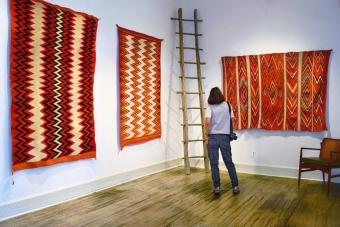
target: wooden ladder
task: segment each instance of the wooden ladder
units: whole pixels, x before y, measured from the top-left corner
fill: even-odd
[[[198,19],[197,13],[197,9],[194,10],[194,19],[183,19],[182,13],[182,9],[180,7],[178,10],[178,18],[171,18],[171,20],[178,21],[178,32],[175,33],[179,35],[179,46],[175,47],[179,49],[180,59],[178,62],[180,65],[180,73],[181,87],[181,91],[177,92],[181,95],[182,102],[183,122],[183,132],[184,160],[185,173],[190,175],[190,158],[204,158],[204,163],[205,171],[208,172],[209,170],[209,164],[207,146],[206,142],[207,140],[205,132],[205,114],[202,79],[206,79],[201,76],[201,65],[207,64],[200,61],[200,52],[202,50],[199,46],[199,37],[203,35],[198,32],[198,23],[203,21]],[[193,142],[202,142],[203,146],[203,156],[189,156],[189,143]],[[199,109],[200,111],[201,123],[189,123],[188,118],[188,111],[194,110]],[[189,127],[194,127],[196,126],[200,126],[202,131],[202,139],[189,139]],[[187,95],[198,95],[199,99],[199,107],[187,107]],[[198,84],[198,92],[190,92],[186,91],[186,80],[197,80]],[[196,64],[196,76],[187,76],[185,73],[185,64]],[[184,36],[194,36],[195,40],[195,47],[188,47],[184,46]],[[194,22],[194,33],[183,32],[183,22]],[[195,51],[196,62],[186,61],[184,56],[185,50],[191,51]]]

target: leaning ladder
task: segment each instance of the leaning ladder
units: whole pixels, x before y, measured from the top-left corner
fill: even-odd
[[[207,140],[205,132],[205,122],[204,103],[202,79],[206,79],[201,76],[201,65],[205,65],[206,63],[200,61],[200,52],[202,50],[199,46],[199,36],[203,35],[198,33],[198,23],[203,21],[198,19],[197,14],[197,9],[194,10],[194,19],[182,19],[182,10],[180,7],[178,10],[178,18],[171,18],[171,20],[178,21],[178,32],[175,33],[179,35],[179,46],[175,48],[179,49],[180,60],[178,61],[180,65],[180,73],[181,87],[181,91],[177,92],[181,95],[182,102],[183,122],[183,132],[184,160],[185,173],[190,175],[190,158],[204,158],[204,163],[205,171],[208,172],[209,170],[209,162],[208,157],[207,146],[206,142]],[[202,142],[203,146],[203,156],[189,156],[189,142]],[[189,139],[189,132],[188,128],[192,126],[197,126],[201,127],[202,133],[202,139]],[[200,111],[201,123],[189,123],[188,118],[188,111],[194,110],[199,109]],[[187,95],[198,95],[199,99],[199,107],[187,107]],[[190,92],[186,91],[186,80],[197,80],[198,84],[198,92]],[[185,75],[185,64],[196,64],[196,76],[189,76]],[[184,36],[195,36],[195,47],[184,47]],[[185,51],[183,50],[195,51],[196,62],[186,61],[184,55]],[[183,32],[183,22],[194,22],[194,33]]]

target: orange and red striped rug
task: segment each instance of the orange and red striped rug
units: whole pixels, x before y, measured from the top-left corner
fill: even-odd
[[[17,170],[50,165],[57,163],[95,157],[96,155],[93,113],[93,81],[96,57],[95,52],[96,33],[98,21],[95,17],[86,14],[80,13],[39,0],[10,0],[11,22],[11,47],[10,64],[12,103],[12,117],[13,171]]]
[[[242,56],[234,56],[222,57],[223,79],[223,91],[226,97],[234,108],[234,126],[235,130],[254,128],[258,128],[270,130],[319,131],[327,130],[325,118],[326,110],[326,97],[328,65],[331,50],[295,52]]]
[[[161,80],[160,76],[161,70],[160,62],[161,48],[161,39],[133,31],[117,26],[119,35],[119,67],[120,89],[120,145],[122,149],[126,145],[143,142],[161,137],[161,119],[160,92]]]

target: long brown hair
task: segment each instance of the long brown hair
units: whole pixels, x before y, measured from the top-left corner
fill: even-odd
[[[220,87],[215,87],[211,89],[208,100],[208,104],[212,105],[219,104],[225,101],[225,98],[222,93],[220,89],[218,88]]]

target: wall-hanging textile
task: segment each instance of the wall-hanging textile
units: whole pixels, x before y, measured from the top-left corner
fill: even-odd
[[[331,50],[317,51],[296,52],[230,57],[222,57],[223,77],[223,90],[226,97],[232,104],[235,112],[234,127],[236,129],[259,128],[271,130],[319,131],[326,130],[325,114],[328,62]]]
[[[119,37],[119,66],[120,88],[120,142],[121,148],[129,144],[142,142],[161,137],[160,96],[160,84],[161,80],[160,75],[161,70],[160,66],[161,44],[162,40],[117,26]]]
[[[10,10],[11,14],[11,54],[10,59],[11,69],[12,117],[13,171],[17,170],[50,165],[57,163],[95,157],[95,151],[93,109],[93,80],[95,64],[95,49],[97,18],[88,15],[50,4],[40,0],[11,0]]]

